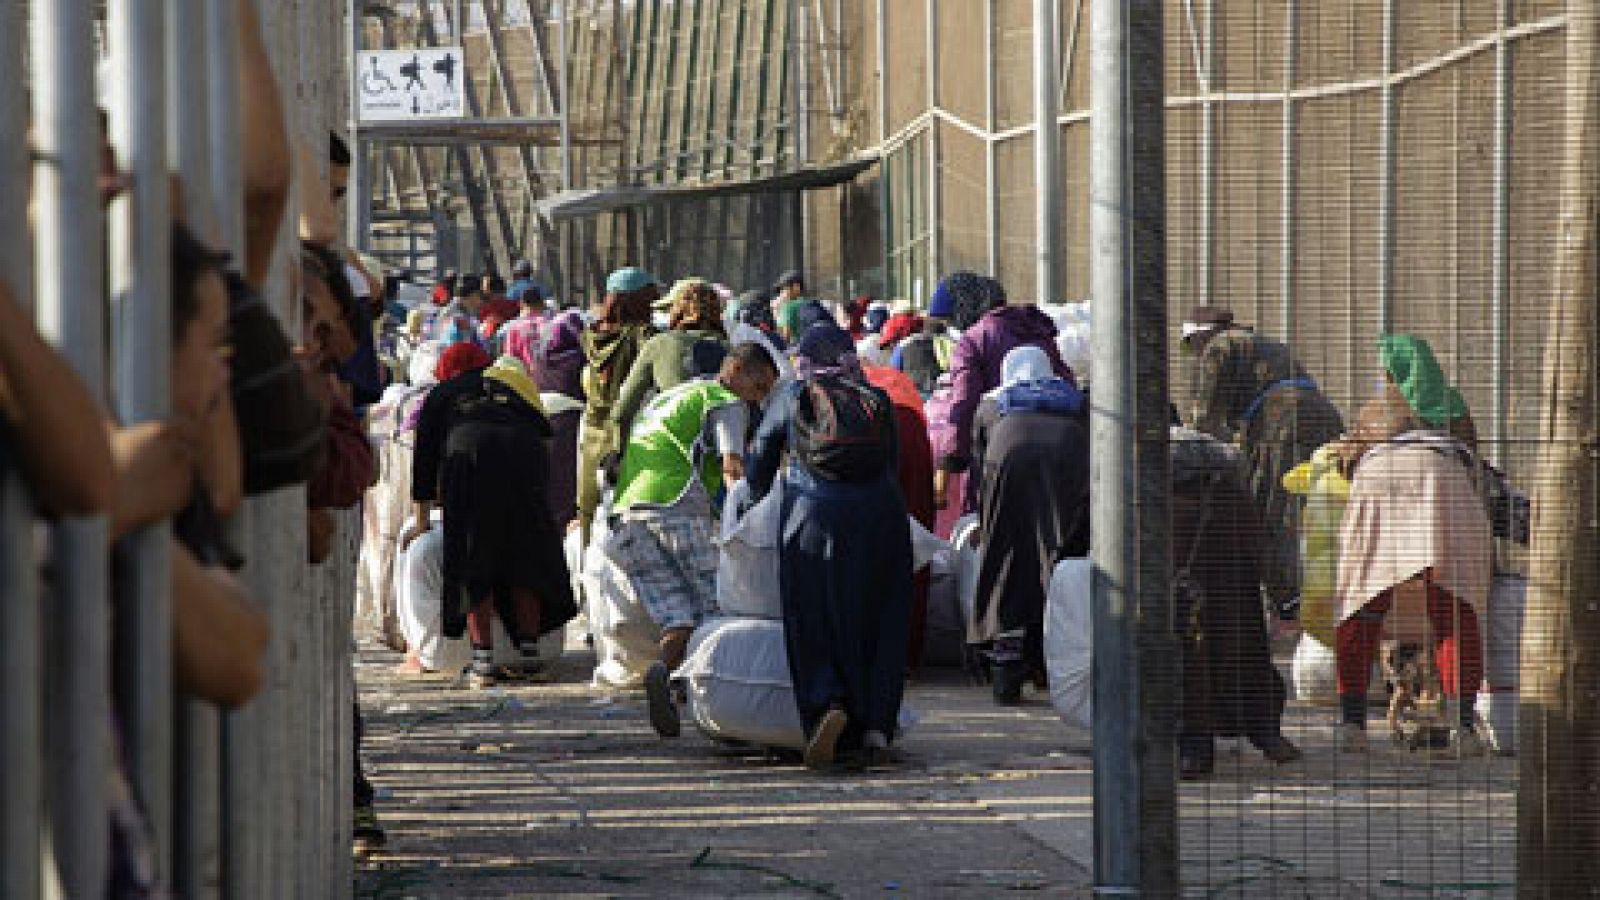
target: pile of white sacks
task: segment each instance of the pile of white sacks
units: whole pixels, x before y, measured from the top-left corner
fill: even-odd
[[[685,661],[673,675],[687,687],[686,717],[710,739],[797,750],[804,748],[804,735],[795,701],[786,650],[779,587],[778,564],[782,481],[770,494],[741,517],[736,512],[747,504],[748,488],[743,482],[734,485],[726,502],[719,538],[720,562],[717,583],[719,615],[705,622],[692,636]],[[568,553],[586,608],[597,654],[594,684],[607,689],[636,689],[656,656],[659,631],[635,596],[628,579],[604,552],[608,534],[599,516],[588,548],[580,548],[577,537],[569,538]],[[948,553],[948,546],[913,522],[913,556],[918,569]],[[909,709],[902,709],[901,723],[903,730],[915,720]]]

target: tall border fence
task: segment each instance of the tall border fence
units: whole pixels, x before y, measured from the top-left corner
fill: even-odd
[[[108,523],[103,519],[42,522],[17,476],[0,485],[0,741],[0,895],[86,897],[103,894],[109,866],[108,774],[119,752],[151,827],[162,880],[186,897],[336,897],[350,892],[351,709],[350,624],[358,514],[345,513],[334,559],[314,568],[306,563],[304,488],[250,497],[227,527],[248,561],[243,577],[272,620],[267,685],[252,704],[225,714],[174,692],[168,525],[154,525],[124,540],[126,582],[117,602],[137,614],[112,616]],[[122,2],[0,0],[0,272],[0,278],[114,417],[129,425],[168,415],[169,216],[179,213],[199,236],[243,265],[244,227],[243,119],[261,111],[240,108],[241,47],[256,21],[288,113],[291,140],[309,150],[298,179],[325,179],[327,133],[346,129],[345,4],[312,2],[141,0]],[[298,228],[292,198],[265,297],[292,334],[297,332]],[[103,207],[100,188],[102,137],[109,140],[130,188]],[[124,712],[118,740],[112,732],[112,698]],[[169,174],[182,183],[181,200],[169,189]]]

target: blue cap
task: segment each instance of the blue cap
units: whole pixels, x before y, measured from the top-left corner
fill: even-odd
[[[626,267],[612,272],[607,279],[605,287],[607,293],[630,293],[644,289],[648,285],[655,283],[654,277],[640,267]]]

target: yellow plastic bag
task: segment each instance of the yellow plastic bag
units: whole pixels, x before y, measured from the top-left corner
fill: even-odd
[[[1339,555],[1339,532],[1351,485],[1340,473],[1333,443],[1318,449],[1309,460],[1284,475],[1282,482],[1284,488],[1292,493],[1306,497],[1300,528],[1302,571],[1300,619],[1303,630],[1325,646],[1332,648],[1337,624],[1337,612],[1334,595]]]

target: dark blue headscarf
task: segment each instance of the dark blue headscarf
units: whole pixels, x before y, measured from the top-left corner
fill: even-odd
[[[802,380],[822,375],[845,375],[865,380],[853,343],[849,334],[835,324],[821,322],[807,330],[797,346],[795,364],[797,373]]]

